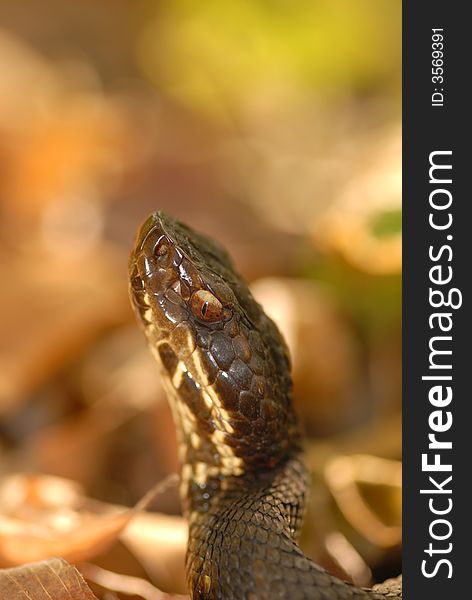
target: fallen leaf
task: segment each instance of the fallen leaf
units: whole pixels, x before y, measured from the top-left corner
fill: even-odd
[[[329,489],[344,517],[354,528],[373,544],[383,548],[392,548],[398,546],[401,542],[401,526],[398,518],[401,514],[401,462],[373,456],[359,454],[348,456],[340,455],[330,460],[325,466],[324,473]],[[370,504],[362,493],[360,484],[367,484],[375,488],[387,490],[388,497],[393,499],[389,502],[383,501],[384,506],[391,504],[397,509],[391,512],[397,518],[392,522],[385,522],[381,515]]]
[[[161,589],[178,593],[185,593],[187,589],[185,573],[185,556],[188,532],[188,525],[182,517],[172,516],[155,513],[143,513],[137,514],[121,534],[120,539],[137,558],[144,568],[153,583]]]
[[[60,530],[46,525],[31,523],[5,517],[0,517],[0,565],[18,565],[55,555],[59,555],[73,562],[90,559],[106,550],[117,538],[132,516],[133,512],[129,510],[123,513],[115,515],[77,515],[69,521],[69,526],[64,527]]]
[[[168,594],[157,588],[147,581],[141,578],[122,574],[107,570],[92,564],[85,563],[80,565],[80,569],[86,579],[112,592],[120,592],[124,594],[132,596],[137,595],[141,597],[145,600],[169,600],[174,599],[189,600],[189,596]]]
[[[82,496],[76,484],[54,477],[17,475],[6,479],[0,487],[0,530],[0,566],[14,566],[47,558],[53,556],[60,556],[72,562],[85,561],[103,552],[116,541],[119,535],[135,514],[140,510],[144,509],[151,499],[176,480],[176,475],[168,478],[156,486],[132,509],[91,501]],[[58,499],[52,490],[60,494]]]
[[[0,597],[9,600],[56,600],[97,600],[95,595],[91,591],[78,570],[61,558],[52,558],[40,562],[28,564],[19,567],[0,570]]]

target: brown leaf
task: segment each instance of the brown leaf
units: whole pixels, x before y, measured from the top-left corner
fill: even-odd
[[[167,594],[154,586],[144,579],[107,570],[92,564],[84,563],[78,566],[86,579],[110,591],[117,592],[132,596],[136,595],[141,597],[145,600],[170,600],[174,599],[189,600],[188,594],[184,595]]]
[[[357,454],[349,456],[338,456],[332,459],[326,464],[324,472],[329,489],[344,517],[354,528],[373,544],[383,548],[390,548],[398,546],[401,541],[401,527],[400,523],[401,507],[401,462],[373,456]],[[378,508],[392,506],[391,514],[386,518],[368,502],[368,498],[362,492],[361,484],[367,485],[378,492],[385,491],[383,502],[378,502]]]
[[[323,437],[343,429],[349,424],[359,399],[356,392],[361,384],[360,348],[352,326],[336,307],[330,294],[320,284],[302,279],[283,277],[266,277],[253,282],[251,288],[257,301],[261,303],[268,315],[277,323],[290,350],[294,386],[297,391],[295,399],[307,433],[318,436],[322,431]]]
[[[0,570],[0,597],[11,600],[98,600],[88,587],[79,571],[61,558],[51,558],[44,561],[24,565],[20,567]]]
[[[67,480],[49,476],[32,476],[16,475],[5,479],[0,488],[0,566],[14,566],[54,556],[61,556],[72,562],[85,561],[103,552],[116,541],[119,535],[129,522],[140,510],[144,510],[149,502],[168,487],[174,485],[179,478],[175,475],[171,475],[151,489],[133,509],[119,507],[89,500],[81,495],[79,486]]]
[[[2,346],[0,350],[0,414],[17,407],[22,401],[51,380],[63,369],[81,354],[84,350],[106,327],[126,320],[128,306],[124,279],[119,268],[121,256],[113,249],[104,246],[90,256],[67,260],[53,259],[46,256],[32,261],[19,253],[10,253],[7,258],[0,258],[0,275],[2,280],[14,282],[14,285],[4,286],[0,298],[0,310],[6,317],[1,324]],[[36,255],[42,256],[37,248]]]
[[[182,594],[187,591],[185,572],[185,555],[187,543],[188,529],[187,523],[182,517],[172,516],[156,513],[149,513],[143,512],[137,514],[122,533],[120,539],[138,559],[145,569],[152,582],[161,589]]]
[[[98,503],[102,513],[85,510],[86,502],[80,495],[76,485],[71,482],[57,478],[44,476],[29,477],[23,476],[14,476],[5,480],[0,488],[0,509],[3,513],[0,517],[0,566],[14,566],[54,556],[61,556],[73,562],[86,560],[101,553],[116,540],[119,534],[133,516],[133,509],[123,509],[117,512],[116,508]]]
[[[59,555],[73,562],[88,559],[105,551],[116,539],[131,517],[131,511],[119,515],[94,517],[89,517],[88,522],[79,522],[75,528],[66,533],[59,533],[49,528],[35,525],[29,526],[21,522],[2,518],[0,522],[0,530],[3,529],[7,533],[0,533],[0,564],[11,565],[16,565],[54,555]]]

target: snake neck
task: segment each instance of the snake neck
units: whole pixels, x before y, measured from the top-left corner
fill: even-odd
[[[257,509],[259,503],[268,517],[280,522],[291,537],[296,538],[300,529],[304,511],[306,491],[309,487],[308,482],[309,476],[302,454],[298,452],[275,468],[262,470],[255,472],[250,471],[239,475],[224,476],[221,471],[215,468],[215,474],[210,472],[203,483],[193,476],[193,469],[190,465],[184,465],[182,472],[189,470],[192,474],[182,491],[184,500],[187,504],[190,523],[196,522],[200,523],[214,517],[222,507],[230,506],[241,501],[253,510]],[[270,507],[263,502],[270,497],[272,503]],[[258,498],[257,503],[250,500]]]
[[[273,598],[319,600],[385,600],[385,596],[368,590],[361,590],[336,578],[305,556],[296,541],[302,523],[305,503],[305,493],[309,486],[309,474],[301,454],[297,453],[274,469],[254,475],[230,478],[220,482],[210,482],[205,491],[194,488],[190,494],[195,504],[189,514],[189,542],[186,559],[187,579],[192,600],[268,600]]]
[[[272,558],[276,558],[275,548],[285,548],[286,553],[296,551],[300,556],[300,560],[306,560],[295,543],[302,523],[309,475],[301,454],[297,453],[273,469],[224,478],[210,478],[204,488],[191,481],[187,496],[190,500],[189,521],[189,544],[187,554],[187,576],[192,598],[243,598],[255,586],[253,567],[265,569],[267,565],[267,557],[262,555],[273,546]],[[218,574],[227,567],[231,573],[247,570],[243,586],[238,591],[233,582],[229,587]]]
[[[169,398],[178,437],[179,457],[181,465],[181,486],[180,493],[184,512],[187,516],[198,513],[205,514],[210,504],[220,502],[221,498],[247,494],[247,489],[256,490],[270,484],[275,485],[285,471],[285,466],[290,457],[299,456],[299,469],[294,471],[296,475],[300,470],[307,471],[302,465],[299,435],[294,423],[292,436],[288,444],[271,455],[269,462],[263,454],[266,465],[261,466],[255,461],[256,449],[252,452],[238,452],[238,448],[231,444],[231,437],[228,433],[228,425],[221,416],[221,409],[214,405],[208,406],[202,399],[200,391],[184,373],[176,387],[176,381],[164,378],[164,384]],[[307,481],[305,477],[300,479],[299,490],[299,502],[303,502],[304,488]],[[194,403],[199,403],[198,411],[190,411],[188,396],[191,395]]]

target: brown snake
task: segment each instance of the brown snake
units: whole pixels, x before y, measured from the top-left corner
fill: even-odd
[[[325,600],[399,598],[354,587],[335,578],[303,554],[295,541],[302,521],[309,476],[303,457],[297,423],[292,404],[290,365],[287,349],[276,326],[265,314],[235,270],[227,253],[215,242],[158,211],[151,215],[140,228],[130,261],[130,287],[132,303],[152,351],[159,363],[178,432],[181,464],[181,495],[185,514],[189,521],[189,540],[186,562],[188,586],[193,599],[258,600],[275,598]]]

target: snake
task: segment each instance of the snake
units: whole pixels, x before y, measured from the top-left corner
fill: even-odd
[[[277,598],[295,600],[379,600],[398,597],[356,587],[333,576],[303,553],[297,543],[311,479],[304,457],[301,433],[293,405],[289,351],[277,327],[254,298],[225,249],[213,239],[197,232],[164,212],[158,211],[150,215],[139,229],[129,262],[129,287],[132,306],[152,352],[158,363],[176,427],[181,467],[180,492],[183,512],[190,524],[185,566],[190,597],[197,600],[267,600]]]

